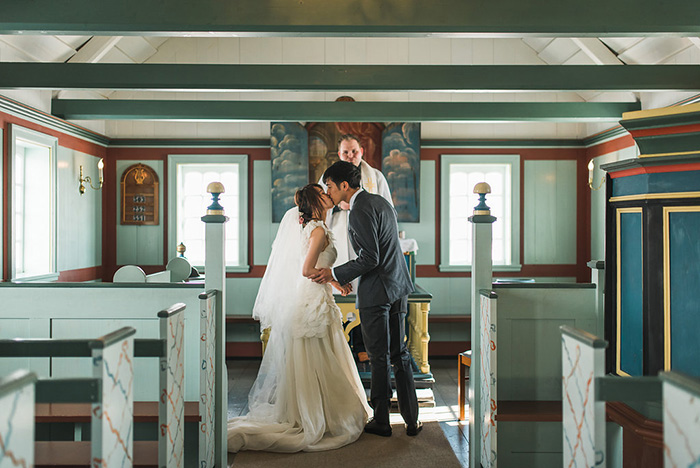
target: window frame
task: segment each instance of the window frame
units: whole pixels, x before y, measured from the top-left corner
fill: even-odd
[[[57,250],[58,244],[58,222],[57,218],[58,200],[58,176],[57,171],[58,149],[58,138],[14,124],[9,124],[9,154],[7,158],[10,184],[8,208],[10,212],[8,216],[10,240],[9,252],[10,260],[9,275],[12,282],[51,282],[59,279]],[[50,185],[49,192],[51,197],[49,202],[50,222],[50,236],[49,271],[37,275],[17,277],[16,262],[17,254],[15,240],[17,236],[17,230],[18,224],[14,218],[17,196],[16,190],[17,186],[14,171],[18,140],[24,140],[34,145],[46,147],[49,151],[49,174]]]
[[[441,203],[440,216],[440,259],[439,272],[470,272],[473,265],[456,265],[450,264],[450,170],[452,165],[461,164],[511,164],[511,210],[512,214],[511,227],[511,263],[506,265],[493,265],[493,271],[520,271],[522,267],[520,257],[520,223],[521,215],[520,211],[521,159],[520,154],[442,154],[440,158],[440,199]],[[489,205],[487,195],[485,204]]]
[[[248,154],[169,154],[168,159],[168,247],[168,252],[175,252],[178,243],[177,238],[177,189],[177,170],[179,165],[192,164],[239,164],[239,265],[226,266],[226,272],[245,273],[250,271],[248,248],[250,240],[248,234]],[[196,265],[191,265],[198,268],[204,267],[204,265]],[[224,206],[224,211],[228,207]],[[203,211],[202,216],[206,215]]]

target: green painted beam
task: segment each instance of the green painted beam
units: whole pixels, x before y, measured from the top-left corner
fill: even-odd
[[[621,401],[625,402],[634,401],[660,401],[662,396],[662,381],[657,377],[650,376],[636,377],[623,377],[609,375],[595,378],[595,401]]]
[[[0,34],[36,33],[42,34],[97,35],[241,35],[344,36],[465,35],[494,36],[537,34],[555,36],[608,36],[658,34],[698,35],[700,31],[700,2],[689,0],[589,0],[585,3],[556,0],[495,0],[487,1],[447,0],[426,1],[422,0],[302,0],[234,0],[171,0],[164,2],[133,0],[3,0],[0,18]]]
[[[443,102],[307,102],[285,101],[191,101],[137,100],[67,100],[53,99],[52,104],[52,114],[67,120],[120,120],[189,120],[244,121],[384,122],[399,121],[403,122],[444,121],[464,122],[533,121],[577,122],[590,121],[618,121],[623,113],[640,109],[640,103],[560,102],[555,103],[527,102],[508,103],[504,102],[473,102],[465,103]]]
[[[39,89],[101,89],[213,91],[257,90],[262,91],[455,91],[473,92],[490,91],[700,91],[700,65],[641,65],[619,66],[577,65],[286,65],[168,64],[97,64],[75,63],[22,63],[0,62],[0,89],[34,88]]]

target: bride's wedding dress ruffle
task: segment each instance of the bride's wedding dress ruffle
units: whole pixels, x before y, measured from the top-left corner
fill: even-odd
[[[318,285],[309,280],[303,280],[297,295],[297,304],[283,326],[273,327],[258,375],[249,396],[249,414],[228,421],[228,450],[234,452],[241,450],[262,450],[278,452],[315,451],[335,449],[353,442],[361,435],[370,411],[356,367],[342,329],[340,311],[333,298],[330,285]],[[334,263],[336,254],[331,240],[320,256],[316,266],[328,267]],[[326,229],[322,222],[311,222],[303,229],[304,254],[308,248],[308,240],[311,230],[320,226]]]

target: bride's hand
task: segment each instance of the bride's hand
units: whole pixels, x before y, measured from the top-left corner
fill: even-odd
[[[352,287],[350,283],[349,283],[345,285],[341,285],[336,281],[332,281],[334,282],[331,282],[334,288],[335,287],[340,292],[342,296],[346,296],[352,292]]]

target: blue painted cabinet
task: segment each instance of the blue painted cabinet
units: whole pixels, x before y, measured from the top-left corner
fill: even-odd
[[[672,369],[700,377],[700,249],[700,159],[697,155],[646,157],[613,163],[603,167],[608,173],[606,228],[606,337],[611,344],[607,362],[609,371],[622,375],[656,375],[659,371]]]

